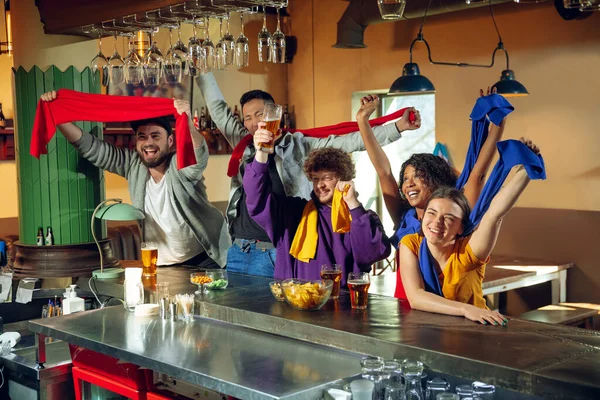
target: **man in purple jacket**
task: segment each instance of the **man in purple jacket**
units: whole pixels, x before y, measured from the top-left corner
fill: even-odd
[[[257,151],[253,162],[247,165],[243,181],[247,196],[246,203],[250,215],[267,233],[277,250],[276,263],[274,277],[278,279],[294,278],[307,279],[320,279],[320,267],[325,264],[338,264],[342,266],[342,285],[344,285],[349,272],[370,272],[372,264],[389,256],[390,252],[390,244],[376,213],[365,210],[357,198],[354,186],[355,168],[350,155],[339,149],[327,148],[312,151],[304,163],[304,171],[313,185],[311,196],[318,214],[317,225],[318,241],[314,257],[305,262],[299,260],[290,254],[290,249],[308,200],[297,197],[289,197],[273,194],[271,190],[271,181],[269,171],[270,158],[266,152]],[[343,199],[349,207],[351,218],[350,231],[346,233],[335,233],[332,227],[332,201],[335,189],[345,192]],[[272,134],[264,129],[265,123],[260,123],[259,128],[254,135],[255,148],[260,149],[262,144],[272,139]]]

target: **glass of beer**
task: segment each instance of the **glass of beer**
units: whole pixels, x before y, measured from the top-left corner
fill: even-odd
[[[370,286],[370,277],[369,273],[358,273],[350,272],[348,275],[347,285],[350,293],[351,305],[352,309],[366,309],[368,301],[368,290]]]
[[[155,276],[157,272],[158,245],[154,242],[143,242],[141,245],[141,255],[143,267],[143,276],[149,277],[150,276]]]
[[[271,103],[267,103],[263,111],[263,122],[267,123],[265,129],[273,134],[273,139],[265,143],[261,143],[260,150],[266,153],[272,154],[274,151],[274,143],[278,137],[280,133],[280,123],[282,116],[282,106],[277,104]]]
[[[338,299],[340,290],[342,273],[342,269],[340,265],[336,264],[328,265],[330,264],[325,264],[321,266],[321,271],[320,273],[321,279],[325,280],[328,279],[333,281],[332,291],[329,299]]]

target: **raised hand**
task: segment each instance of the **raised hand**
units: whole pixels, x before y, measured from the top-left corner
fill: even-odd
[[[497,88],[495,87],[491,88],[491,91],[489,86],[488,86],[486,94],[488,96],[492,94],[496,94],[497,92]],[[480,89],[480,97],[482,97],[484,96],[484,92],[483,89]]]
[[[180,99],[174,99],[174,106],[178,114],[181,114],[186,113],[190,118],[191,116],[191,109],[189,101]]]
[[[41,97],[40,97],[42,101],[46,101],[47,102],[55,100],[57,97],[57,91],[49,91],[51,92],[47,92],[41,95]]]
[[[256,150],[255,160],[262,163],[266,163],[268,160],[268,154],[262,151],[261,150],[263,144],[268,142],[273,139],[273,135],[270,131],[266,130],[266,122],[258,122],[258,128],[253,136],[253,143]]]
[[[540,150],[539,149],[531,140],[521,136],[520,141],[523,143],[534,152],[534,153],[538,155],[540,154]]]
[[[368,120],[369,118],[379,105],[380,101],[379,97],[375,95],[367,95],[361,99],[361,106],[356,115],[357,120],[363,119]]]
[[[419,111],[412,107],[408,107],[405,111],[401,119],[396,122],[396,126],[400,132],[407,130],[415,130],[421,127],[421,119]],[[409,116],[411,111],[414,113],[415,117],[414,121],[411,122]]]
[[[340,190],[343,194],[343,198],[347,205],[348,205],[349,209],[353,209],[359,206],[360,204],[357,198],[357,195],[355,190],[355,186],[353,181],[338,181],[336,186],[336,190]]]

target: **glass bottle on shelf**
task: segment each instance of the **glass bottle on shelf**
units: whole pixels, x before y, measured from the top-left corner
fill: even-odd
[[[238,120],[241,122],[242,121],[239,110],[237,105],[234,106],[233,116]]]
[[[50,245],[48,246],[54,245],[54,239],[52,231],[52,227],[48,226],[45,238],[45,245]]]
[[[291,127],[291,116],[288,109],[288,105],[286,104],[285,103],[282,118],[282,123],[281,128],[285,130],[289,130]]]
[[[0,128],[5,128],[6,126],[6,120],[2,110],[2,103],[0,103]]]
[[[199,120],[198,109],[196,109],[198,108],[194,109],[193,121],[195,128],[199,130],[200,128],[199,124]]]
[[[38,227],[36,243],[37,246],[43,246],[44,244],[44,240],[43,227]]]
[[[207,127],[207,120],[205,107],[202,107],[201,110],[199,122],[199,125],[201,129],[206,129]]]

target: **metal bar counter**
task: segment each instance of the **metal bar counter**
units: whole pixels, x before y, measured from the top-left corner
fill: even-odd
[[[106,331],[118,331],[123,339],[137,344],[142,353],[121,350],[108,344],[109,354],[141,365],[160,356],[159,348],[169,348],[163,365],[151,364],[162,373],[168,364],[208,358],[188,349],[196,342],[200,343],[208,325],[223,338],[218,341],[232,347],[240,339],[239,351],[251,351],[254,357],[261,357],[256,343],[264,343],[263,351],[269,351],[276,342],[282,362],[295,359],[286,350],[300,346],[323,345],[310,353],[329,352],[335,349],[399,359],[412,358],[422,360],[430,370],[470,380],[479,380],[522,393],[550,398],[600,398],[600,336],[599,332],[512,319],[506,327],[479,325],[462,318],[410,310],[394,298],[370,295],[368,310],[351,310],[348,293],[343,291],[338,301],[330,301],[318,312],[301,312],[275,300],[268,287],[269,279],[230,273],[228,289],[221,291],[213,291],[197,296],[196,313],[200,316],[187,331],[194,338],[185,343],[185,334],[178,339],[167,339],[166,343],[141,332],[159,332],[169,337],[158,320],[152,320],[132,338],[129,332],[135,329],[140,319],[124,312],[120,307],[114,311],[104,310],[47,320],[32,321],[29,326],[32,331],[52,336],[96,350],[106,338],[101,327],[106,326]],[[170,282],[170,294],[192,292],[196,287],[189,282],[190,269],[182,268],[159,268],[158,282]],[[97,289],[102,295],[122,297],[123,287],[121,281],[97,281]],[[215,388],[204,381],[208,371],[193,372],[188,364],[190,374],[187,380]],[[359,365],[356,359],[346,353],[348,370],[340,374],[346,376],[359,372]],[[257,331],[274,334],[263,340],[257,337],[255,343],[242,344],[244,335],[258,335]],[[333,364],[319,361],[317,371],[324,373],[332,365],[337,372],[345,362]],[[272,380],[257,365],[255,378]],[[229,352],[231,362],[243,362],[243,356]],[[250,327],[238,336],[226,333],[231,329],[237,330]],[[226,323],[228,328],[219,330],[219,323]],[[129,324],[113,321],[113,317]],[[342,376],[328,376],[327,380]],[[330,357],[343,357],[336,353]],[[310,362],[312,355],[303,362]]]
[[[206,318],[197,317],[191,322],[164,320],[159,317],[138,317],[118,306],[60,317],[31,322],[31,329],[35,332],[50,336],[172,376],[184,381],[243,399],[320,399],[324,387],[336,381],[360,373],[360,356],[343,351],[235,326]]]

